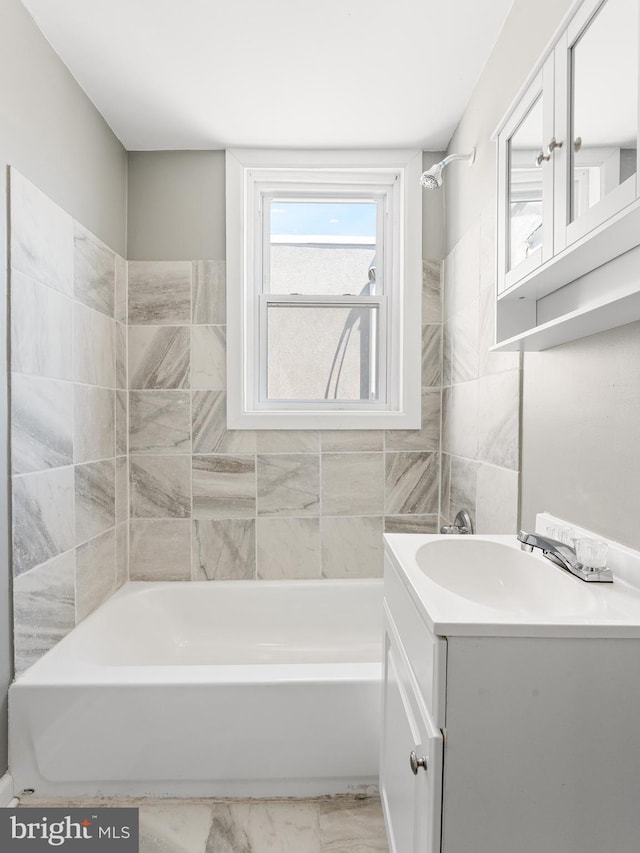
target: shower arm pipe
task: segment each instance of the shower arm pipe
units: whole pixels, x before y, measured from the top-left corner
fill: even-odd
[[[473,165],[475,158],[475,147],[470,153],[466,154],[452,154],[445,156],[445,158],[436,165],[440,166],[444,168],[451,162],[458,160],[464,160],[468,161],[470,166]]]

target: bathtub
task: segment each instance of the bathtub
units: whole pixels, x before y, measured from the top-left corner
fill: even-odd
[[[29,788],[42,797],[99,796],[235,797],[305,796],[377,790],[381,699],[382,581],[374,580],[128,583],[13,683],[9,691],[10,769],[18,792]]]

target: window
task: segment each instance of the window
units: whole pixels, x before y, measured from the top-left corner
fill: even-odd
[[[241,150],[227,152],[227,330],[228,364],[227,419],[229,428],[276,429],[417,428],[420,424],[421,233],[420,154],[403,152],[262,152]]]

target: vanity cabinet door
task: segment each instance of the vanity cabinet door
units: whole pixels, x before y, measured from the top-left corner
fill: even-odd
[[[567,142],[556,153],[555,195],[556,203],[555,254],[579,240],[629,205],[638,197],[637,156],[639,121],[638,94],[640,14],[638,0],[585,0],[558,42],[555,52],[556,76],[556,125],[560,141]]]
[[[498,232],[499,236],[498,271],[499,290],[507,290],[553,256],[553,172],[554,168],[553,129],[553,56],[551,56],[530,86],[499,135],[498,142],[499,183],[498,190]]]
[[[391,853],[435,853],[440,850],[441,802],[442,786],[442,734],[433,724],[412,686],[408,667],[400,648],[393,645],[387,632],[385,639],[384,689],[380,789]]]

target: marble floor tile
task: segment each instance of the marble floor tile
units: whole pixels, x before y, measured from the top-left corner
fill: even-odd
[[[14,647],[16,674],[20,674],[65,636],[75,625],[75,552],[71,550],[16,577],[13,586],[14,612]]]
[[[319,493],[319,455],[293,454],[268,454],[257,456],[258,514],[291,516],[318,515],[320,506]]]
[[[263,518],[257,518],[257,577],[263,579],[316,578],[320,578],[320,523],[318,518]]]
[[[135,518],[189,518],[191,511],[191,457],[186,455],[176,456],[148,456],[136,455],[130,457],[130,497],[131,515]]]
[[[188,388],[190,380],[190,331],[189,327],[173,326],[128,326],[128,372],[130,389],[165,388]]]
[[[172,325],[184,323],[188,324],[191,320],[191,263],[187,261],[128,261],[128,318],[130,324]]]
[[[141,805],[139,811],[139,820],[140,838],[139,853],[204,853],[210,833],[212,822],[212,806],[204,804],[183,803]]]
[[[135,453],[168,453],[189,452],[191,448],[191,396],[189,390],[160,390],[132,391],[129,394],[129,450]]]
[[[358,515],[382,515],[384,506],[384,455],[380,453],[322,453],[321,507],[323,515]]]
[[[201,456],[197,455],[192,457],[192,478],[193,518],[215,518],[254,517],[256,510],[256,475],[255,456],[251,454],[233,456],[229,455]]]
[[[226,323],[226,265],[224,261],[215,260],[192,261],[192,322],[196,324],[217,325]]]
[[[68,467],[13,477],[12,521],[13,525],[13,566],[15,575],[47,561],[73,547],[74,543],[73,518],[73,467]]]
[[[255,553],[255,519],[234,519],[214,520],[204,519],[193,521],[193,551],[192,576],[193,580],[254,579],[256,574]]]
[[[132,519],[130,523],[129,546],[129,575],[131,580],[163,581],[168,580],[189,580],[191,576],[191,521],[187,519],[164,519],[160,520]]]
[[[355,800],[350,804],[342,803],[338,800],[329,799],[320,803],[319,812],[320,853],[383,853],[389,850],[382,812],[378,801],[369,799]]]
[[[73,460],[73,392],[71,383],[19,374],[11,374],[11,449],[12,469],[15,474],[32,472],[71,464]]]
[[[76,300],[112,318],[114,317],[115,288],[115,253],[87,229],[74,221],[74,296]]]
[[[115,528],[112,529],[76,548],[76,623],[78,623],[91,613],[116,590],[116,535]]]
[[[383,519],[372,517],[336,517],[330,518],[324,517],[320,519],[321,531],[321,566],[322,576],[328,578],[381,577],[383,572]]]
[[[289,802],[279,801],[219,804],[214,806],[211,827],[205,853],[276,853],[319,853],[318,810],[315,802],[306,803],[298,801]]]
[[[72,295],[73,281],[73,220],[69,215],[12,167],[10,174],[10,187],[11,259],[12,267],[40,282],[68,295]]]
[[[71,299],[35,281],[12,269],[10,290],[11,322],[11,369],[17,372],[68,380],[73,379],[72,343],[73,315],[73,304]]]

